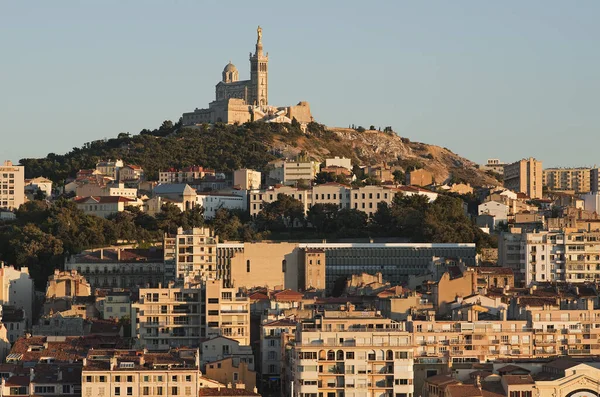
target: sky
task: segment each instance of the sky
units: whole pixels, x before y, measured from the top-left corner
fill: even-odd
[[[263,28],[263,49],[269,53],[269,103],[280,107],[308,100],[315,120],[329,126],[391,126],[400,135],[416,141],[439,145],[479,163],[493,157],[508,162],[531,156],[543,161],[545,166],[600,166],[600,23],[600,2],[595,0],[571,2],[547,0],[511,1],[322,1],[155,1],[151,0],[55,1],[0,1],[0,161],[44,156],[50,153],[63,154],[90,141],[159,127],[163,120],[177,121],[183,112],[204,107],[213,100],[222,69],[231,60],[240,70],[240,79],[249,79],[249,52],[254,50],[257,24]]]

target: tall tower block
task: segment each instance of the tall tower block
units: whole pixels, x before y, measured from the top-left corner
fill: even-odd
[[[255,52],[254,54],[250,53],[251,77],[251,88],[249,98],[249,104],[263,106],[268,104],[268,53],[263,56],[262,35],[262,29],[259,25],[257,29],[257,40]]]

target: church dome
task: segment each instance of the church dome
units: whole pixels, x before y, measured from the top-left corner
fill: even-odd
[[[238,81],[239,72],[238,71],[236,67],[230,61],[225,67],[222,73],[223,78],[223,82],[229,83],[233,82]]]
[[[225,67],[223,71],[224,73],[233,72],[237,72],[237,68],[230,61]]]

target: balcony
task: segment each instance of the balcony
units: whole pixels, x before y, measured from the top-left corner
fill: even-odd
[[[588,355],[591,353],[591,349],[568,349],[568,354],[571,355]]]

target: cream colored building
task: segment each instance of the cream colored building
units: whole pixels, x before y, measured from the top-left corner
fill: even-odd
[[[551,191],[573,191],[580,194],[590,192],[591,172],[591,168],[550,168],[543,170],[543,178],[542,182],[544,187],[546,187]]]
[[[164,256],[166,268],[173,267],[175,277],[180,280],[202,280],[217,279],[217,247],[218,239],[214,234],[212,230],[207,228],[194,228],[190,230],[184,230],[180,227],[174,235],[165,234],[164,241]]]
[[[83,368],[81,376],[81,395],[87,397],[99,396],[112,397],[118,397],[131,396],[135,397],[150,396],[198,396],[201,389],[211,387],[225,387],[220,383],[203,377],[199,367],[198,354],[196,350],[176,350],[165,353],[149,353],[144,351],[126,350],[97,350],[91,349],[83,362]]]
[[[481,165],[480,168],[485,171],[491,171],[501,175],[503,175],[504,171],[504,167],[506,164],[498,159],[488,159],[486,164]]]
[[[239,71],[230,61],[222,71],[222,81],[216,85],[215,100],[209,104],[208,109],[196,109],[192,112],[184,113],[182,117],[183,125],[196,125],[204,123],[216,123],[221,122],[229,124],[237,123],[241,124],[252,121],[281,122],[289,123],[294,119],[303,124],[311,122],[312,118],[308,102],[300,102],[297,106],[281,107],[268,106],[268,53],[263,53],[262,30],[259,25],[257,31],[257,40],[254,54],[250,53],[250,80],[239,80]]]
[[[0,209],[17,210],[25,201],[24,167],[14,165],[11,161],[5,161],[2,167],[0,165]]]
[[[261,172],[249,169],[240,169],[234,171],[233,176],[233,185],[236,186],[243,190],[255,190],[260,189],[261,183]]]
[[[89,215],[94,215],[103,218],[107,218],[125,210],[128,207],[137,207],[139,208],[143,206],[143,202],[138,199],[119,196],[87,196],[85,197],[79,197],[74,200],[78,208],[85,213]]]
[[[97,196],[108,196],[113,197],[118,196],[133,199],[137,198],[137,188],[127,188],[124,183],[112,183],[104,185],[93,183],[82,183],[77,186],[76,191],[76,196],[80,197]]]
[[[198,347],[202,339],[223,336],[236,341],[242,345],[250,345],[250,303],[247,297],[237,289],[221,287],[221,281],[210,280],[204,284],[178,284],[170,283],[167,287],[151,288],[140,288],[140,300],[132,305],[132,319],[137,317],[137,321],[132,321],[132,334],[137,337],[139,346],[154,350],[164,350],[174,346]]]
[[[79,297],[86,297],[91,296],[91,288],[86,279],[75,270],[65,271],[60,271],[56,269],[53,275],[48,280],[46,292],[46,298]]]
[[[353,396],[366,396],[413,395],[413,343],[411,333],[404,329],[404,325],[382,317],[373,312],[358,312],[350,311],[325,311],[320,318],[303,322],[297,327],[296,340],[290,353],[290,377],[293,381],[293,387],[284,394],[295,397],[316,395]],[[283,384],[284,389],[289,389],[287,384]]]
[[[241,345],[250,345],[250,302],[246,294],[235,288],[223,288],[221,280],[208,280],[205,285],[206,305],[205,315],[206,321],[206,337],[210,338],[218,336],[223,336],[236,341]]]
[[[542,166],[542,162],[532,158],[531,158],[518,161],[514,163],[505,165],[504,170],[504,187],[518,193],[518,192],[523,193],[533,199],[542,198],[543,175]]]
[[[232,385],[232,388],[239,389],[244,389],[250,391],[256,391],[256,371],[250,370],[247,363],[237,360],[231,356],[214,362],[207,363],[205,366],[205,373],[207,377],[226,385]]]
[[[187,284],[176,286],[172,284],[163,288],[140,288],[138,302],[132,304],[132,336],[137,338],[136,343],[140,348],[146,348],[150,350],[167,350],[174,346],[199,347],[201,339],[206,337],[206,331],[204,318],[204,302],[200,286]]]

